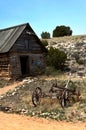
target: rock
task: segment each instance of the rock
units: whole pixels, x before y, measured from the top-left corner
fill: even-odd
[[[82,76],[86,76],[86,70],[85,72],[86,62],[86,35],[81,35],[79,36],[68,36],[55,38],[49,39],[48,40],[49,45],[48,48],[51,46],[55,48],[57,48],[66,52],[67,54],[68,60],[67,64],[68,62],[69,69],[70,67],[70,63],[71,65],[72,72],[76,74],[77,72],[77,75]],[[78,65],[77,70],[76,67],[77,63]],[[81,67],[81,63],[83,66],[84,67]],[[83,72],[78,72],[78,71],[82,71]],[[77,60],[78,57],[78,62]],[[53,44],[54,43],[56,44]]]

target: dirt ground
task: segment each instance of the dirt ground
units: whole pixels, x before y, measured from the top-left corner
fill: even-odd
[[[48,130],[63,130],[61,129],[68,130],[86,130],[86,124],[84,123],[79,122],[77,123],[60,122],[49,120],[48,120],[40,118],[30,117],[22,115],[11,114],[7,114],[2,112],[0,112],[0,130],[45,130],[43,129]]]
[[[67,122],[59,121],[61,122],[50,120],[39,118],[27,116],[22,115],[10,114],[5,113],[1,112],[0,113],[0,130],[63,130],[61,129],[68,130],[86,130],[86,123],[80,122],[75,123]],[[10,89],[13,89],[18,85],[23,83],[21,82],[17,83],[14,83],[13,85],[5,87],[6,88],[0,88],[0,94],[4,94],[6,92]]]
[[[17,86],[23,84],[23,82],[15,82],[11,85],[8,85],[2,88],[0,88],[0,95],[3,94],[5,94],[7,91],[12,90]]]

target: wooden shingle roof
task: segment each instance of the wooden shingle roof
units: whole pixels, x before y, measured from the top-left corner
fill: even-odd
[[[26,24],[20,24],[22,25],[15,26],[8,28],[0,30],[0,53],[5,53],[9,51],[16,41],[27,26],[28,26],[29,29],[30,27],[30,31],[35,34],[34,32],[28,23],[24,23]],[[43,47],[42,49],[46,51],[46,50],[42,45],[39,39],[36,35],[34,35],[37,39],[39,44]]]

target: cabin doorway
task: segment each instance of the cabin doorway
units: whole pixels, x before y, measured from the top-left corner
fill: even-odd
[[[27,56],[20,56],[20,60],[21,68],[21,72],[23,76],[25,75],[29,75],[29,57]]]

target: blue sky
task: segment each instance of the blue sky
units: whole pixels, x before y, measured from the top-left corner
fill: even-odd
[[[73,31],[73,35],[75,35],[86,34],[86,0],[1,0],[0,3],[0,29],[5,28],[16,25],[26,23],[28,22],[39,37],[40,37],[41,33],[46,31],[50,33],[52,37],[52,33],[56,26],[65,25],[71,27],[71,28]]]

